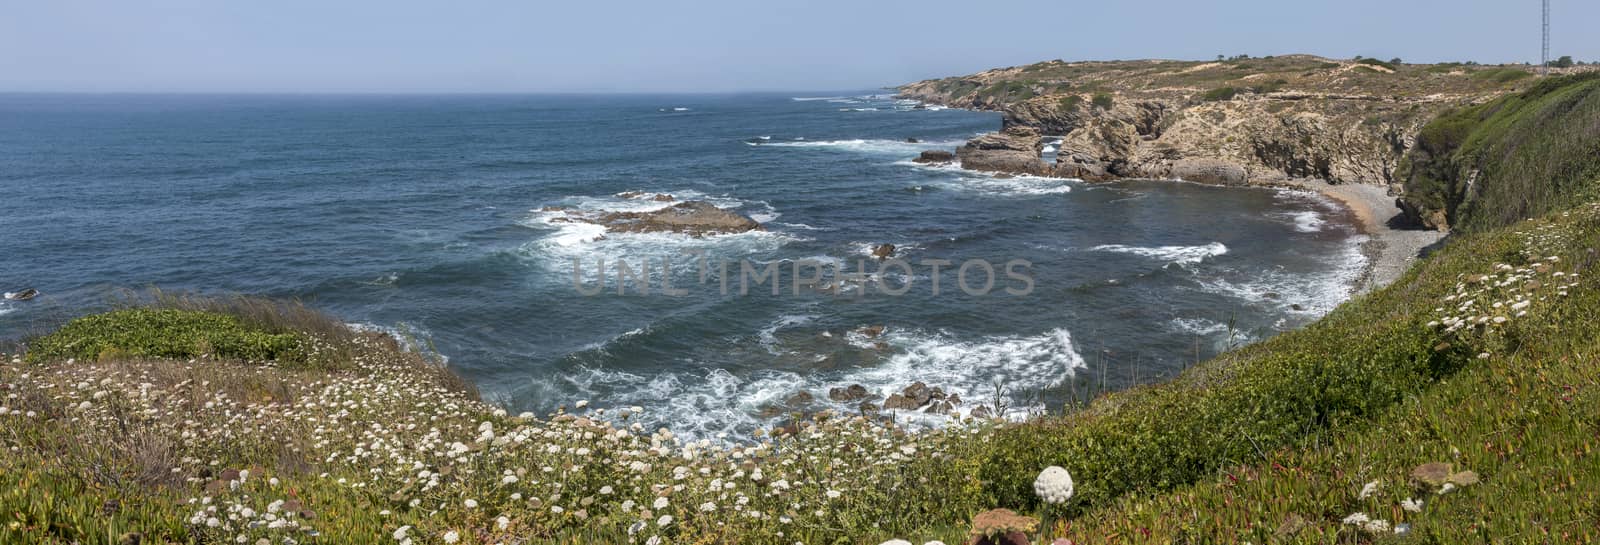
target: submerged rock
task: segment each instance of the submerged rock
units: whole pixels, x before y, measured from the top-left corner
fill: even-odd
[[[881,244],[873,248],[871,253],[872,257],[879,259],[886,259],[894,256],[897,248],[894,244],[886,244]]]
[[[859,384],[853,384],[845,388],[837,387],[831,388],[828,395],[831,400],[839,402],[845,402],[865,399],[870,397],[870,392],[863,386]]]
[[[677,200],[675,196],[671,194],[661,193],[651,193],[639,191],[628,191],[616,194],[617,197],[629,199],[650,200],[658,202],[673,202]]]
[[[922,152],[916,159],[912,160],[917,163],[933,164],[934,163],[948,163],[952,162],[956,159],[956,155],[951,152],[943,150],[930,150]]]

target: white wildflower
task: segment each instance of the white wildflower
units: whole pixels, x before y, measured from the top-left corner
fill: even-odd
[[[1358,494],[1358,499],[1366,499],[1372,496],[1377,490],[1380,482],[1375,480],[1367,483],[1364,486]]]
[[[1423,501],[1411,498],[1409,497],[1401,502],[1401,507],[1405,510],[1411,512],[1421,512],[1423,505]]]
[[[1074,483],[1068,471],[1058,466],[1050,466],[1041,472],[1034,482],[1034,488],[1037,495],[1044,501],[1051,504],[1060,504],[1065,502],[1074,495]]]

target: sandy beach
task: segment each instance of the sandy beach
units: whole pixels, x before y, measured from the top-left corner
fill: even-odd
[[[1446,233],[1431,230],[1397,229],[1390,225],[1390,220],[1401,213],[1392,196],[1388,195],[1385,187],[1374,185],[1344,184],[1331,184],[1318,180],[1302,180],[1294,182],[1296,186],[1315,191],[1339,201],[1347,206],[1357,218],[1360,229],[1371,238],[1362,248],[1368,260],[1367,269],[1358,282],[1356,294],[1366,293],[1393,282],[1411,266],[1423,249],[1441,240]]]

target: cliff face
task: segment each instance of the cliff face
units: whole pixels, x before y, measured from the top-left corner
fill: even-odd
[[[1370,61],[1341,61],[1301,55],[1220,62],[1134,61],[1064,63],[1057,61],[993,70],[972,75],[913,83],[899,88],[900,96],[940,105],[1004,112],[1003,132],[977,138],[957,152],[965,166],[981,170],[1074,177],[1092,181],[1120,178],[1176,178],[1207,183],[1268,185],[1292,178],[1319,178],[1335,183],[1381,184],[1399,190],[1396,170],[1423,125],[1448,108],[1482,102],[1532,82],[1530,68],[1462,65],[1409,65]],[[1060,138],[1056,162],[1039,159],[1040,138]]]

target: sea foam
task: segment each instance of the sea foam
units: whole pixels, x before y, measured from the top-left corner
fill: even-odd
[[[1228,248],[1220,242],[1213,242],[1205,245],[1193,246],[1169,246],[1147,247],[1121,245],[1117,244],[1095,246],[1090,250],[1097,251],[1123,253],[1156,259],[1182,265],[1198,263],[1208,258],[1223,255],[1228,252]]]

